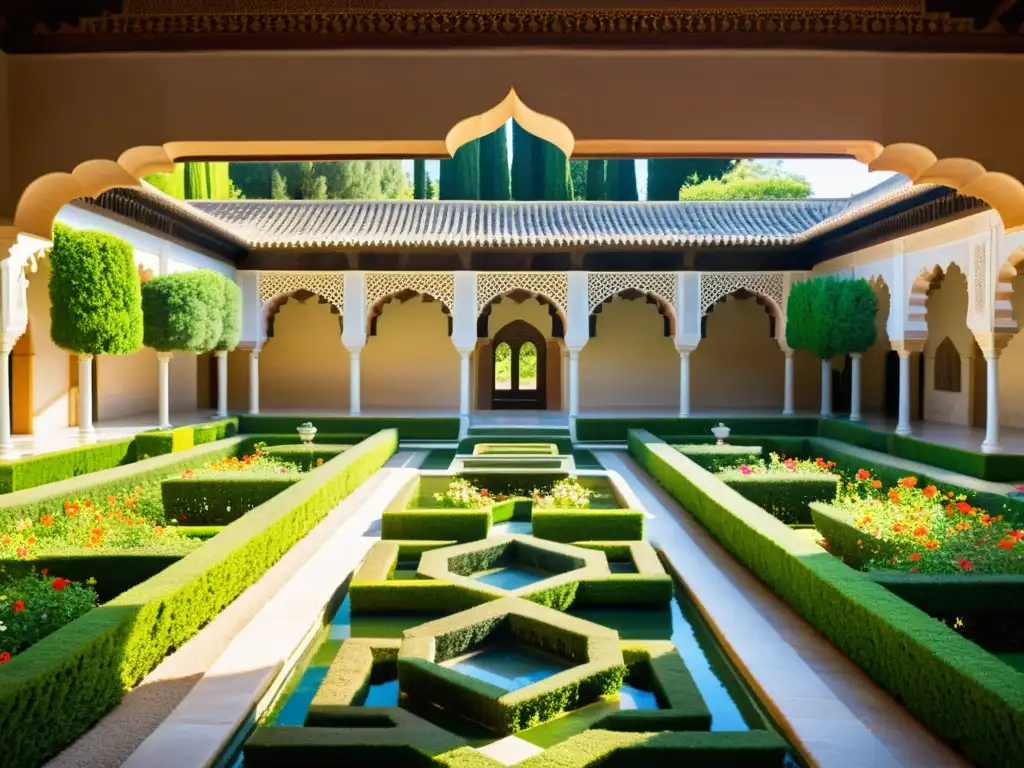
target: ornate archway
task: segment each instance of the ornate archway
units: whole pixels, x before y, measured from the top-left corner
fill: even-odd
[[[547,345],[544,336],[533,325],[521,320],[516,320],[507,324],[495,334],[490,349],[491,361],[490,387],[492,409],[543,410],[547,409]],[[503,374],[507,370],[507,379]]]

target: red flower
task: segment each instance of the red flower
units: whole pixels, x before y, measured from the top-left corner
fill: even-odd
[[[10,652],[5,651],[0,653],[0,664],[6,664],[10,660],[11,656]]]
[[[865,480],[870,478],[870,472],[862,468],[856,473],[856,480]]]
[[[909,558],[910,560],[915,562],[920,561],[921,557],[921,553],[910,553]]]
[[[964,570],[969,570],[974,567],[972,562],[965,558],[959,558],[958,563],[960,567]]]
[[[58,577],[54,579],[51,583],[54,590],[58,591],[62,591],[71,583],[69,580]]]
[[[1014,547],[1014,541],[1011,537],[1006,539],[1003,539],[998,542],[998,547],[1002,549],[1010,550]]]
[[[48,573],[48,569],[46,568],[44,568],[40,570],[40,575],[42,576],[46,576]]]
[[[971,511],[971,506],[965,501],[961,501],[956,504],[957,508],[961,513],[966,514]]]
[[[923,495],[928,499],[932,499],[937,493],[937,487],[929,485],[923,489]]]
[[[914,536],[923,536],[927,535],[928,531],[927,526],[917,526],[913,531]]]
[[[487,489],[481,489],[479,493],[480,497],[486,497],[490,494],[489,493]]]
[[[917,479],[914,477],[907,477],[900,480],[899,483],[904,487],[910,489],[914,488],[917,484]]]
[[[1015,530],[1017,531],[1012,531],[1008,534],[1010,538],[1017,542],[1021,542],[1024,538],[1024,530]]]
[[[930,550],[934,550],[938,548],[939,544],[937,540],[931,539],[927,541],[926,540],[925,545],[926,549]]]
[[[63,508],[65,512],[66,512],[71,509],[72,505],[72,501],[65,501],[63,505]]]
[[[23,600],[16,600],[13,604],[13,609],[15,613],[19,613],[24,611],[25,606]]]

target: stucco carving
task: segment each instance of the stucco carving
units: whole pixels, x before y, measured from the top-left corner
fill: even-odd
[[[741,289],[746,289],[771,301],[776,311],[776,317],[784,316],[784,275],[780,272],[761,273],[723,272],[701,273],[700,308],[701,316],[721,298]]]
[[[483,310],[487,304],[497,297],[515,290],[523,290],[543,297],[551,301],[564,318],[568,301],[568,277],[566,273],[558,272],[482,272],[477,275],[477,315]]]
[[[977,314],[982,314],[986,312],[988,301],[988,287],[989,281],[987,257],[987,250],[984,244],[975,244],[972,250],[972,259],[971,268],[973,273],[972,278],[973,300],[973,311]]]
[[[453,311],[455,299],[455,283],[453,274],[449,272],[366,272],[366,307],[370,307],[383,298],[405,290],[412,290],[429,296],[441,302],[449,311]]]
[[[677,301],[676,275],[672,272],[589,272],[588,277],[588,313],[593,312],[596,307],[609,298],[622,291],[632,289],[655,295],[669,305],[674,314]]]
[[[335,272],[259,272],[259,304],[264,305],[271,299],[300,290],[307,290],[327,300],[341,313],[344,308],[344,273]]]

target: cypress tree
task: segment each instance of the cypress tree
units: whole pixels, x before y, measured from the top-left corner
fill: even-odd
[[[414,186],[413,195],[414,199],[426,199],[427,195],[427,179],[426,168],[424,159],[417,159],[413,161],[414,165]]]
[[[701,180],[721,178],[732,166],[733,161],[728,159],[702,158],[661,158],[648,160],[647,199],[653,201],[678,201],[681,187],[690,181],[695,173]]]
[[[441,177],[440,198],[450,200],[480,200],[480,144],[477,139],[459,148],[451,160],[441,161]]]
[[[185,199],[196,200],[202,200],[209,199],[208,171],[205,163],[197,162],[186,162],[185,167],[184,192]]]
[[[585,199],[593,201],[602,200],[606,200],[606,166],[607,164],[605,160],[589,160],[587,163],[587,181]]]
[[[572,199],[572,185],[568,159],[564,152],[554,145],[546,141],[541,144],[541,168],[543,172],[543,184],[540,198],[545,200],[556,201]]]
[[[638,201],[638,193],[635,168],[635,160],[629,160],[611,160],[607,161],[606,194],[608,200],[621,201]]]
[[[540,153],[542,142],[513,121],[513,149],[511,179],[512,199],[524,201],[541,199],[543,175],[543,160]]]
[[[511,195],[507,148],[506,126],[502,125],[495,131],[481,138],[479,144],[480,189],[479,200],[509,200]]]
[[[270,199],[275,200],[285,200],[289,199],[286,181],[280,172],[275,168],[271,175]]]

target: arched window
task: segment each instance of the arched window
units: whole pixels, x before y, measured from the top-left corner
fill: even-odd
[[[512,388],[511,371],[512,356],[510,344],[502,342],[495,348],[494,359],[494,385],[497,390],[507,390]]]
[[[530,341],[526,341],[521,346],[519,350],[518,383],[518,389],[523,390],[537,390],[537,350],[535,344]]]
[[[939,345],[935,356],[934,387],[936,391],[942,391],[958,393],[961,391],[961,357],[952,341],[947,336]]]

